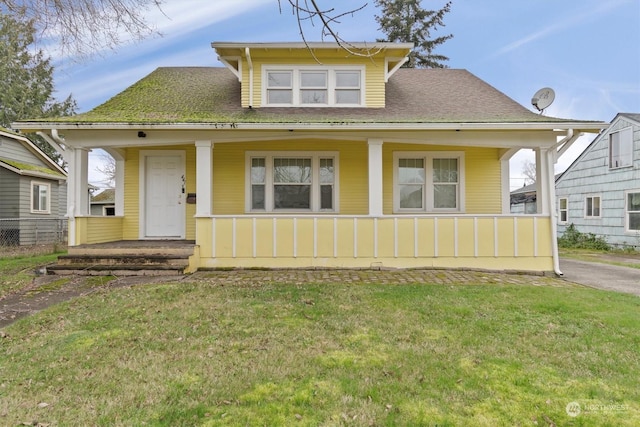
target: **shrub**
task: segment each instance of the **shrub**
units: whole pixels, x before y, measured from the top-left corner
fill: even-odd
[[[585,249],[603,250],[606,251],[611,250],[610,246],[603,237],[598,236],[592,233],[580,233],[572,222],[566,229],[563,235],[558,238],[558,245],[562,248]]]

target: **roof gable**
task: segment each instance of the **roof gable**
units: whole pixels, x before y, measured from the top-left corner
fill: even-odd
[[[66,172],[52,160],[39,148],[34,143],[24,136],[0,127],[0,166],[19,174],[54,179],[66,179]]]

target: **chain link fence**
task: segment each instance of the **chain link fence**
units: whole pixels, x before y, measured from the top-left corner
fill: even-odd
[[[6,219],[0,218],[0,247],[28,246],[46,244],[66,244],[67,240],[67,232],[68,222],[66,218],[10,218]]]

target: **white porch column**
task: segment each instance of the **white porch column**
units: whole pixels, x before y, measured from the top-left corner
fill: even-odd
[[[536,162],[536,197],[537,213],[547,215],[552,211],[549,201],[550,192],[554,185],[554,183],[550,181],[549,176],[553,176],[553,172],[549,172],[553,170],[553,163],[550,159],[549,151],[539,148],[535,150]]]
[[[369,192],[368,196],[369,202],[369,216],[383,216],[383,177],[382,168],[383,158],[382,149],[383,141],[382,139],[370,138],[368,141],[368,165],[369,187]]]
[[[511,191],[510,188],[510,161],[513,156],[521,149],[518,148],[514,148],[510,149],[505,149],[501,151],[500,156],[501,165],[501,169],[502,203],[502,215],[508,215],[511,213],[510,196]]]
[[[202,141],[195,141],[196,151],[196,217],[206,217],[211,215],[212,211],[212,157],[213,145],[212,141]]]
[[[82,148],[77,148],[73,150],[74,166],[75,173],[74,180],[75,181],[74,196],[75,201],[74,208],[74,216],[85,216],[89,215],[89,208],[88,175],[88,154],[90,150]]]

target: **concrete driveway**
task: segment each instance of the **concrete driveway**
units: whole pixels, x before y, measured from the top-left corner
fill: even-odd
[[[565,258],[560,259],[560,268],[563,273],[563,279],[572,282],[595,288],[632,294],[640,296],[640,269],[636,268],[618,266],[602,263],[581,261]]]

